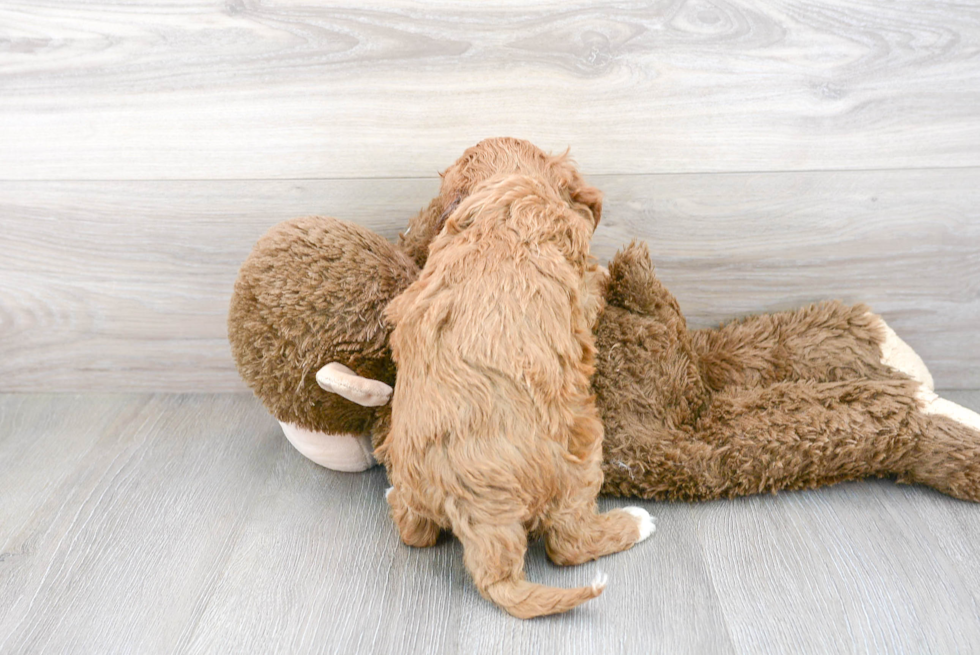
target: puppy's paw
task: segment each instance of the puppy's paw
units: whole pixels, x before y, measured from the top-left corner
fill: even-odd
[[[623,508],[624,511],[634,516],[637,520],[640,535],[636,543],[638,543],[646,539],[654,532],[656,528],[653,517],[645,510],[639,507],[633,506]]]
[[[608,581],[608,575],[603,572],[599,571],[592,582],[591,585],[592,590],[597,594],[601,593],[607,585]]]
[[[385,490],[385,496],[386,500],[387,500],[394,489],[393,485]]]

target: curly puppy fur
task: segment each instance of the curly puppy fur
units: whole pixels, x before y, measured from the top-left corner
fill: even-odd
[[[594,357],[592,326],[602,306],[600,272],[588,250],[595,223],[593,211],[566,202],[545,180],[517,174],[493,178],[475,187],[450,216],[432,243],[421,278],[389,304],[386,314],[395,327],[390,340],[399,372],[392,401],[392,429],[378,456],[386,462],[393,488],[387,497],[403,541],[411,546],[432,546],[440,528],[451,529],[464,545],[464,562],[481,594],[515,616],[526,618],[565,611],[602,593],[601,585],[570,589],[551,588],[526,582],[523,571],[528,532],[545,534],[548,555],[558,564],[576,564],[631,547],[641,537],[638,517],[621,509],[599,516],[595,500],[602,483],[601,460],[602,428],[590,389]]]
[[[469,196],[477,185],[495,176],[520,173],[532,176],[551,186],[571,208],[584,215],[591,215],[596,225],[601,219],[601,192],[584,181],[567,152],[559,156],[549,155],[528,141],[507,137],[487,139],[470,148],[449,168],[441,174],[442,180],[439,195],[410,221],[407,229],[400,235],[398,247],[408,253],[420,268],[424,266],[430,245],[449,216],[462,200]]]
[[[823,486],[845,480],[880,477],[925,484],[962,499],[980,501],[980,433],[970,424],[927,409],[922,399],[931,385],[883,362],[888,325],[865,305],[825,302],[796,310],[750,317],[713,329],[689,331],[676,299],[656,276],[646,244],[634,243],[620,251],[610,263],[606,293],[607,305],[595,329],[597,356],[593,384],[597,408],[605,426],[602,493],[665,500],[700,500]],[[423,263],[427,238],[441,221],[440,208],[449,206],[468,191],[466,181],[494,175],[494,166],[513,167],[506,150],[535,151],[534,145],[511,139],[493,139],[473,147],[445,176],[440,196],[414,218],[400,243]],[[567,170],[562,177],[574,186],[582,178]],[[376,445],[385,434],[375,433]]]

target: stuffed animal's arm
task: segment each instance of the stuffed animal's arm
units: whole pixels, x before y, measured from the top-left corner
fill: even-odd
[[[606,300],[608,304],[619,307],[628,311],[661,319],[683,319],[678,303],[673,296],[656,277],[647,244],[643,242],[635,240],[615,254],[608,267],[609,276],[606,282]]]
[[[316,381],[321,388],[329,392],[335,393],[362,406],[369,407],[376,407],[384,405],[389,401],[392,393],[392,387],[381,381],[366,378],[358,375],[351,369],[337,362],[332,362],[320,369],[316,375]]]

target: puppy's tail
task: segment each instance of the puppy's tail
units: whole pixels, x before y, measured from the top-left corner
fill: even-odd
[[[454,496],[445,501],[444,508],[453,530],[463,545],[464,563],[482,596],[493,602],[515,617],[524,619],[564,612],[600,595],[605,588],[606,578],[600,574],[590,586],[570,589],[548,587],[523,580],[524,560],[527,548],[527,531],[522,521],[488,523],[474,519],[474,510],[465,502],[458,502]],[[520,508],[497,504],[496,514],[519,516]]]
[[[606,586],[607,579],[605,575],[600,573],[590,586],[569,589],[550,587],[518,579],[506,579],[490,585],[483,591],[488,598],[513,616],[524,619],[565,612],[600,595]]]

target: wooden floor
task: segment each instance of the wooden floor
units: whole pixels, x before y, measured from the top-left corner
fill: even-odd
[[[525,622],[513,619],[480,598],[463,569],[459,542],[446,538],[430,550],[402,546],[386,512],[383,470],[354,474],[333,473],[308,462],[289,446],[272,418],[248,395],[0,395],[0,653],[260,653],[283,652],[344,653],[976,653],[980,640],[980,507],[926,489],[876,481],[843,484],[821,490],[698,504],[640,502],[659,519],[656,534],[631,551],[567,570],[549,564],[539,543],[528,558],[528,576],[535,581],[564,586],[586,583],[599,569],[609,574],[610,586],[602,597],[566,615]],[[980,391],[957,391],[943,395],[980,410]],[[603,507],[621,506],[625,501],[605,499]]]

